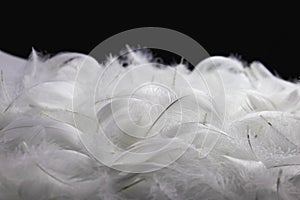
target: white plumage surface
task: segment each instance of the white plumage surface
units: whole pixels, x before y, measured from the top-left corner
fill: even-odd
[[[23,60],[0,52],[0,68],[1,72],[0,93],[0,200],[19,199],[53,199],[219,199],[300,199],[300,84],[286,81],[272,75],[261,63],[255,62],[246,67],[235,58],[211,57],[199,63],[192,72],[187,70],[183,64],[173,67],[158,68],[150,63],[149,56],[140,52],[132,52],[128,55],[129,65],[123,69],[121,61],[111,58],[104,64],[99,64],[91,57],[75,53],[63,53],[47,59],[33,51],[28,60]],[[90,108],[89,92],[94,91],[93,109]],[[89,88],[96,83],[96,88]]]

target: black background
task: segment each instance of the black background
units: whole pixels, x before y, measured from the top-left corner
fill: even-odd
[[[300,76],[300,67],[298,61],[299,36],[297,32],[299,21],[292,11],[282,8],[272,12],[273,8],[269,7],[259,10],[259,5],[247,10],[247,5],[230,10],[220,7],[223,12],[219,12],[214,5],[210,7],[195,5],[185,7],[182,2],[174,8],[172,3],[162,9],[162,5],[149,2],[140,3],[139,8],[129,5],[122,5],[115,1],[111,5],[93,6],[83,7],[76,11],[72,7],[62,8],[58,5],[52,6],[46,4],[39,8],[22,12],[16,11],[8,13],[1,18],[0,46],[1,50],[27,59],[32,47],[41,52],[53,54],[63,51],[70,51],[88,53],[101,42],[107,38],[122,31],[139,27],[152,26],[170,28],[181,32],[195,39],[207,50],[210,55],[236,56],[248,62],[256,60],[260,61],[274,73],[286,79],[294,80]]]

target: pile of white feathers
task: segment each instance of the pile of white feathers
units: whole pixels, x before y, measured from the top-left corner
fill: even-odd
[[[300,84],[283,80],[273,75],[258,61],[246,66],[236,58],[211,57],[202,61],[190,72],[183,63],[172,66],[160,66],[156,63],[151,63],[151,54],[137,51],[130,52],[126,57],[127,67],[122,66],[124,61],[112,56],[107,58],[107,62],[101,64],[89,56],[76,53],[63,53],[50,57],[40,55],[33,50],[29,59],[25,60],[0,52],[0,200],[41,200],[154,199],[186,199],[245,199],[253,200],[272,199],[300,199]],[[95,89],[94,99],[97,122],[105,134],[86,132],[84,125],[78,126],[73,116],[92,118],[86,110],[91,110],[85,106],[86,91],[85,82],[90,82],[89,72],[76,86],[79,71],[82,67],[95,70],[102,76]],[[74,90],[78,91],[76,98],[78,110],[74,109]],[[118,129],[116,118],[122,127]],[[139,126],[128,125],[133,122]],[[112,104],[114,109],[110,110]]]

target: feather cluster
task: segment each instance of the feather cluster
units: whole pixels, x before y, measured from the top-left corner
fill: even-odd
[[[259,62],[254,62],[247,66],[235,58],[211,57],[201,62],[190,72],[183,63],[172,66],[163,66],[154,62],[150,53],[132,51],[121,59],[109,56],[106,63],[100,64],[90,56],[74,53],[62,53],[50,58],[38,55],[34,50],[29,59],[24,60],[0,53],[0,200],[65,199],[81,200],[104,199],[270,199],[300,199],[300,84],[285,81],[273,75]],[[125,61],[127,66],[123,67]]]

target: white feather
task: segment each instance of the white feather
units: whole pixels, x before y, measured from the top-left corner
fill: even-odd
[[[300,199],[300,194],[300,122],[300,105],[299,84],[286,81],[272,75],[262,64],[255,62],[245,68],[240,61],[233,58],[211,57],[199,63],[193,71],[189,72],[182,63],[175,67],[168,66],[157,68],[157,63],[151,63],[153,56],[147,52],[133,51],[128,47],[129,52],[126,56],[129,65],[124,69],[120,60],[110,57],[105,63],[100,65],[91,57],[74,53],[63,53],[48,59],[33,51],[28,61],[10,56],[0,52],[0,110],[0,199],[172,199]]]

